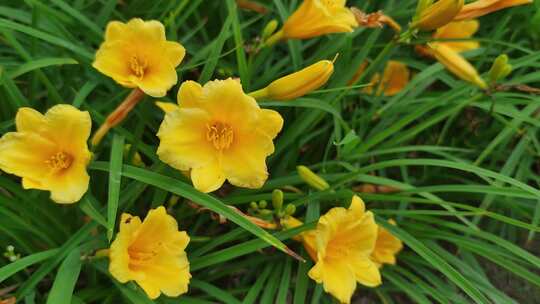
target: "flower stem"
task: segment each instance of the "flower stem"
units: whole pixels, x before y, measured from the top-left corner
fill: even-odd
[[[285,38],[284,35],[283,30],[281,29],[275,33],[266,40],[263,45],[265,47],[269,47],[273,45],[281,40]]]
[[[268,96],[266,87],[261,89],[257,90],[250,93],[248,93],[248,95],[256,99],[263,99],[267,97]]]
[[[107,134],[109,130],[117,125],[122,122],[133,108],[142,100],[145,95],[144,92],[137,88],[135,88],[115,110],[107,117],[105,121],[100,127],[94,134],[92,138],[91,142],[94,147],[98,145],[101,141],[103,137]]]

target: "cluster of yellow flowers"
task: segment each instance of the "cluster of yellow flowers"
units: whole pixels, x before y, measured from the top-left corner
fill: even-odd
[[[160,141],[157,154],[162,161],[188,174],[195,188],[203,192],[211,192],[220,188],[226,180],[237,187],[261,188],[269,176],[265,158],[274,152],[273,140],[282,129],[284,121],[278,112],[260,107],[256,99],[287,100],[297,98],[323,86],[333,73],[333,61],[324,60],[270,83],[267,87],[245,94],[240,82],[234,79],[214,80],[202,85],[193,81],[182,82],[177,95],[178,104],[158,103],[165,115],[157,134]],[[86,170],[92,156],[87,143],[91,130],[90,114],[67,104],[53,106],[44,115],[31,108],[20,108],[16,116],[16,131],[5,134],[0,140],[0,170],[22,177],[23,188],[50,191],[51,200],[65,205],[79,201],[88,189],[89,176]],[[349,209],[335,207],[319,219],[316,229],[297,235],[296,240],[301,241],[315,264],[308,275],[342,303],[349,303],[357,283],[372,287],[381,284],[379,269],[382,264],[395,264],[395,256],[402,248],[401,241],[375,223],[373,214],[366,210],[362,200],[354,195]],[[114,21],[108,24],[104,41],[97,51],[93,67],[133,91],[94,134],[92,144],[97,146],[109,129],[120,123],[144,96],[162,97],[178,82],[177,69],[186,54],[182,44],[166,40],[164,27],[160,22],[133,19],[126,23]],[[160,207],[150,211],[144,220],[128,214],[122,214],[119,231],[108,252],[111,273],[119,282],[136,281],[151,299],[163,293],[171,297],[187,292],[190,277],[189,264],[185,251],[189,238],[185,232],[179,232],[176,220]],[[266,48],[285,39],[305,39],[326,34],[352,31],[359,26],[380,26],[385,23],[397,31],[402,28],[390,18],[380,13],[368,15],[346,7],[345,0],[305,0],[276,33],[270,30],[263,44]],[[532,2],[528,0],[480,0],[464,5],[464,0],[420,0],[408,33],[434,30],[433,39],[468,39],[478,30],[479,22],[472,19],[502,8]],[[488,86],[475,70],[459,53],[480,47],[475,41],[437,41],[416,48],[418,52],[437,59],[456,75],[485,90]],[[390,60],[382,75],[376,74],[371,80],[372,86],[364,89],[365,93],[395,95],[409,82],[410,74],[405,64]],[[303,222],[291,216],[282,218],[281,225],[286,228],[298,227]],[[355,77],[360,76],[368,63],[364,63]]]

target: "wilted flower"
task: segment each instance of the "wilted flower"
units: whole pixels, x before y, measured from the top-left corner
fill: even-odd
[[[278,100],[288,100],[303,96],[323,86],[328,81],[334,70],[333,62],[328,60],[322,60],[297,72],[287,75],[276,80],[264,88],[248,94],[256,99],[261,98],[268,98]]]
[[[403,245],[401,241],[387,230],[379,225],[378,230],[378,234],[374,250],[371,256],[372,260],[377,263],[380,268],[384,264],[395,265],[396,261],[396,255],[403,249]],[[395,221],[389,220],[392,225],[396,225]]]
[[[278,112],[260,108],[254,98],[245,94],[239,82],[232,79],[211,81],[202,86],[192,81],[184,82],[178,92],[179,109],[167,112],[157,135],[161,139],[157,153],[160,159],[178,170],[191,170],[191,179],[196,189],[206,193],[219,189],[226,179],[233,185],[250,188],[259,188],[264,184],[268,176],[265,159],[274,151],[273,140],[282,128],[283,120]]]
[[[137,217],[126,213],[122,214],[119,231],[111,246],[109,254],[110,261],[109,270],[113,277],[122,283],[134,281],[146,292],[149,298],[155,299],[162,293],[168,296],[175,297],[187,292],[190,279],[189,262],[185,253],[185,249],[189,242],[189,238],[185,231],[178,231],[177,221],[171,216],[167,214],[164,206],[149,211],[143,222]]]
[[[89,177],[85,168],[92,157],[87,145],[91,127],[91,119],[88,112],[79,110],[71,105],[55,105],[43,115],[34,109],[28,108],[19,108],[15,120],[17,131],[5,134],[0,140],[0,169],[8,173],[22,177],[22,184],[25,189],[37,189],[50,191],[52,200],[57,203],[66,204],[77,202],[88,189]]]
[[[349,209],[338,207],[333,208],[320,218],[315,230],[305,232],[300,236],[307,251],[315,262],[314,266],[307,274],[318,283],[322,283],[325,291],[331,294],[342,303],[349,303],[356,288],[356,283],[371,287],[381,285],[381,277],[377,265],[370,257],[375,247],[378,229],[371,212],[366,212],[364,203],[358,196],[354,196]],[[291,227],[299,224],[290,216],[289,223]]]
[[[110,77],[123,86],[130,88],[138,88],[148,95],[155,97],[162,97],[177,81],[177,74],[175,69],[181,62],[185,54],[185,48],[178,43],[166,40],[164,26],[158,21],[144,21],[138,18],[134,18],[127,23],[116,21],[109,22],[106,29],[105,39],[96,54],[93,66],[102,73]]]
[[[398,61],[390,60],[387,64],[384,70],[383,74],[382,79],[379,73],[375,74],[370,81],[370,85],[362,90],[368,94],[373,94],[373,91],[376,90],[376,95],[380,95],[391,96],[395,95],[401,91],[409,82],[410,78],[410,72],[406,65]]]
[[[417,19],[412,23],[412,27],[415,28],[426,31],[434,30],[447,24],[452,21],[462,8],[464,4],[464,0],[440,0],[435,3],[430,5],[422,10],[419,14]]]
[[[455,20],[459,20],[472,19],[494,12],[505,8],[527,4],[533,3],[533,0],[478,0],[471,3],[466,4],[455,18]]]
[[[446,45],[442,44],[433,44],[429,43],[428,46],[430,50],[436,59],[448,69],[448,70],[461,79],[476,85],[482,89],[486,89],[487,85],[481,77],[473,66],[463,57],[459,53],[455,51],[450,47]]]

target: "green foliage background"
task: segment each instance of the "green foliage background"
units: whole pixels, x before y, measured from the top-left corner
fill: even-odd
[[[289,41],[253,55],[251,47],[267,22],[275,18],[282,21],[299,5],[297,0],[259,1],[270,10],[264,15],[238,10],[233,0],[1,0],[0,5],[0,132],[13,131],[13,119],[18,107],[30,106],[43,111],[56,103],[70,103],[91,113],[95,128],[129,92],[90,67],[95,49],[99,46],[107,21],[133,18],[158,19],[166,25],[168,39],[182,42],[188,54],[178,70],[181,80],[194,79],[202,83],[217,78],[240,77],[246,91],[257,90],[277,78],[321,59],[330,59],[339,53],[334,75],[324,89],[292,102],[262,101],[261,106],[279,109],[286,123],[276,142],[276,152],[267,160],[271,177],[265,186],[258,190],[228,189],[212,196],[196,192],[182,175],[159,161],[155,154],[158,141],[155,135],[163,115],[148,96],[121,126],[115,129],[95,152],[95,161],[90,165],[91,189],[79,204],[63,206],[52,203],[45,192],[23,190],[17,177],[0,174],[0,246],[13,245],[22,258],[13,263],[0,257],[0,287],[10,287],[20,303],[332,303],[331,297],[305,275],[312,263],[299,263],[268,244],[280,245],[276,237],[307,258],[300,245],[288,239],[296,232],[312,228],[318,216],[333,206],[347,206],[355,185],[367,183],[402,188],[398,193],[359,193],[380,222],[406,243],[406,248],[398,257],[398,266],[382,268],[383,285],[374,289],[358,287],[357,303],[540,303],[540,265],[538,236],[540,215],[540,143],[537,136],[540,125],[540,96],[511,91],[480,96],[474,87],[454,78],[439,64],[416,55],[412,46],[387,46],[393,35],[389,29],[357,29],[354,33],[333,35],[302,41]],[[105,259],[90,258],[96,249],[107,247],[107,230],[114,231],[115,215],[125,212],[144,216],[149,208],[164,204],[174,194],[183,197],[170,211],[192,238],[188,251],[193,276],[189,293],[180,298],[151,301],[133,283],[122,285],[110,277]],[[532,5],[510,9],[482,17],[478,37],[483,47],[466,55],[480,72],[486,72],[497,55],[507,52],[515,69],[506,82],[540,87],[540,1]],[[270,200],[273,189],[289,185],[301,188],[305,194],[285,193],[286,202],[297,205],[297,216],[304,217],[307,224],[291,232],[266,233],[230,211],[224,203],[246,210],[251,201]],[[400,60],[414,70],[415,78],[401,93],[393,97],[368,96],[346,85],[358,66],[366,59],[373,63],[359,83],[364,83],[390,59]],[[405,26],[414,13],[415,0],[350,0],[347,4],[368,11],[382,10]],[[308,165],[331,182],[332,191],[313,192],[297,177],[295,165]],[[191,200],[231,218],[227,224],[219,224],[207,213],[196,213],[185,201]],[[135,149],[143,155],[145,169],[129,165]],[[133,146],[126,156],[122,152],[123,141]],[[174,101],[178,85],[163,100]],[[398,227],[385,225],[387,218],[396,218]],[[416,39],[413,43],[426,42],[427,36]]]

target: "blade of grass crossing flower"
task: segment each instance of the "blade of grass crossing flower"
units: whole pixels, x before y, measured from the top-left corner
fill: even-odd
[[[241,28],[238,13],[239,11],[236,4],[234,0],[227,0],[227,4],[228,12],[231,17],[232,21],[232,27],[233,35],[235,43],[236,54],[236,58],[241,81],[244,91],[249,92],[250,90],[250,77],[249,70],[247,64],[246,56],[244,48],[244,42],[242,36]]]
[[[81,255],[79,248],[75,248],[64,260],[60,266],[48,296],[46,304],[58,304],[71,303],[71,300],[75,286],[81,270],[82,264],[80,259]]]
[[[115,133],[113,138],[109,168],[109,185],[108,192],[107,215],[107,235],[109,242],[112,239],[116,221],[120,192],[122,169],[123,155],[124,141],[124,137]]]
[[[182,196],[207,208],[225,217],[269,244],[299,260],[304,260],[299,256],[291,250],[274,236],[251,222],[219,200],[212,196],[198,191],[192,187],[178,180],[140,168],[125,165],[121,171],[122,175],[168,191],[177,195]],[[95,162],[90,168],[102,170],[106,170],[105,163],[99,162]]]
[[[193,271],[214,265],[254,252],[258,250],[269,246],[268,242],[261,239],[255,239],[217,251],[208,254],[204,256],[198,257],[190,261],[190,269]],[[281,240],[288,239],[295,235],[307,230],[315,228],[315,223],[312,223],[277,233],[276,237]]]
[[[247,294],[243,300],[242,304],[251,304],[256,303],[256,301],[271,271],[274,267],[270,262],[264,269],[261,274],[257,274],[257,278],[255,282],[251,288],[249,290]]]
[[[450,280],[458,286],[476,303],[483,303],[487,304],[491,302],[475,287],[473,283],[468,280],[460,273],[439,256],[432,251],[421,242],[408,233],[401,229],[386,222],[381,220],[376,222],[385,228],[405,243],[409,247],[442,273]]]

